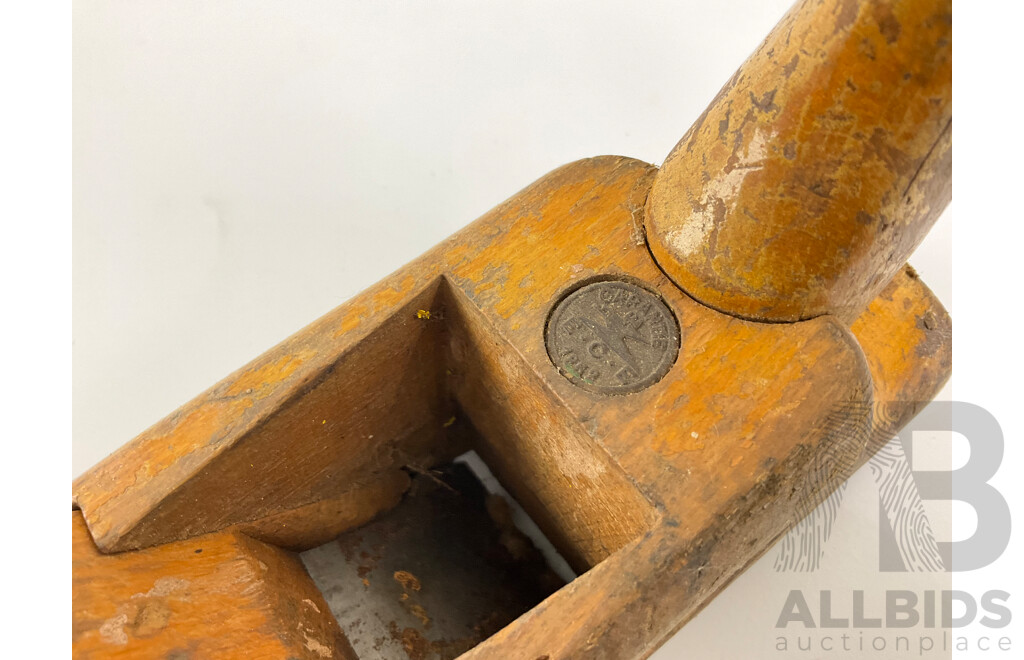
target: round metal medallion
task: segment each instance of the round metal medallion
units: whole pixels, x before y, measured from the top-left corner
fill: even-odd
[[[547,350],[552,361],[562,374],[573,383],[589,391],[605,394],[625,394],[640,391],[661,379],[674,364],[680,345],[678,325],[672,313],[659,296],[639,286],[620,280],[606,280],[586,284],[568,295],[557,304],[548,321],[545,338]]]

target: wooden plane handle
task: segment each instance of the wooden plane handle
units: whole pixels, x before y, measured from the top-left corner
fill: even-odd
[[[737,316],[768,321],[796,321],[830,313],[850,323],[897,272],[951,199],[951,2],[947,0],[800,0],[745,62],[667,157],[648,198],[645,222],[650,249],[666,274],[689,294],[708,305]]]

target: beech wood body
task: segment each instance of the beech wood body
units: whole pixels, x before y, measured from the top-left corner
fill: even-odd
[[[408,469],[422,470],[474,448],[581,576],[463,656],[467,658],[639,658],[648,655],[868,458],[877,438],[896,430],[939,390],[951,371],[951,324],[948,314],[903,261],[948,198],[947,27],[948,3],[827,2],[798,4],[678,145],[662,170],[631,158],[608,156],[577,161],[548,174],[416,260],[308,326],[180,408],[74,482],[75,526],[77,571],[122,571],[114,559],[137,557],[141,568],[123,573],[124,589],[76,592],[75,651],[130,655],[150,641],[101,635],[98,630],[167,573],[188,569],[158,559],[201,538],[219,539],[229,553],[273,553],[316,546],[396,505],[409,485]],[[580,284],[599,277],[628,278],[661,295],[679,324],[682,347],[666,377],[635,394],[612,396],[581,390],[560,373],[545,351],[545,325],[555,302]],[[857,125],[895,121],[878,141],[821,127],[848,69],[857,89],[840,95],[847,112],[864,114]],[[856,151],[855,161],[837,165],[824,202],[788,193],[831,154],[840,160]],[[753,154],[760,160],[727,195],[694,207],[701,194]],[[671,235],[711,208],[711,226],[695,252],[685,254]],[[172,609],[167,625],[202,646],[213,633]],[[305,593],[309,587],[291,567],[280,569],[291,577],[266,588]],[[772,96],[751,71],[795,81]],[[322,630],[336,658],[352,652],[323,621]],[[884,85],[903,80],[909,98],[874,89],[871,74]],[[744,238],[746,218],[761,205],[774,212],[758,216],[753,239]],[[883,162],[854,173],[870,142]],[[901,70],[932,56],[932,69]]]
[[[399,272],[338,308],[202,395],[75,482],[75,498],[101,551],[119,551],[172,542],[232,526],[287,547],[306,548],[328,539],[309,536],[309,529],[337,533],[392,505],[405,487],[403,465],[431,465],[466,448],[451,417],[471,422],[485,437],[478,450],[576,568],[587,572],[468,655],[632,658],[649,652],[794,523],[794,511],[837,486],[864,457],[876,390],[890,400],[915,402],[932,397],[950,371],[949,318],[920,281],[903,274],[851,329],[829,316],[794,324],[767,324],[737,319],[701,305],[676,288],[653,262],[639,232],[644,198],[656,169],[636,160],[608,157],[581,161],[553,172]],[[667,377],[638,394],[610,397],[584,391],[563,378],[545,353],[543,328],[550,307],[566,289],[596,274],[629,275],[662,294],[680,323],[683,348]],[[822,465],[816,458],[825,454],[839,459]],[[897,351],[890,341],[896,332],[902,337]]]

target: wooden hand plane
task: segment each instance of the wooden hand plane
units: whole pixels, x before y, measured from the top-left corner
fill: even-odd
[[[845,479],[936,394],[951,372],[951,320],[906,261],[951,198],[951,3],[946,0],[800,0],[727,83],[659,167],[625,157],[605,156],[570,163],[541,178],[423,255],[236,371],[103,460],[73,483],[73,649],[80,658],[365,658],[381,657],[551,660],[646,657]],[[475,491],[449,464],[472,449],[572,567],[574,580],[554,580],[495,496]],[[295,553],[325,546],[341,548],[352,574],[341,595],[319,588]],[[371,592],[405,609],[371,635],[359,626],[372,616]],[[354,599],[347,618],[338,614],[334,597]],[[480,580],[459,575],[480,560]],[[456,611],[470,618],[458,629]]]

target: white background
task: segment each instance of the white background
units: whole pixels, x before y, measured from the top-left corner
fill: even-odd
[[[739,0],[627,3],[475,2],[119,2],[96,0],[73,4],[73,368],[72,473],[76,475],[235,368],[424,251],[542,174],[565,162],[592,155],[620,153],[658,164],[744,58],[753,50],[790,4],[784,0]],[[733,584],[655,657],[774,657],[775,620],[789,588],[869,588],[877,577],[872,558],[861,556],[864,543],[832,544],[823,572],[805,583],[771,572],[772,553]],[[1007,462],[1017,459],[1011,428],[1020,429],[1010,392],[986,375],[1019,352],[1012,326],[1018,279],[966,280],[954,314],[957,340],[956,397],[987,406],[1007,429]],[[970,217],[954,231],[948,211],[911,261],[948,308],[953,311],[952,238],[982,257],[978,268],[996,268],[993,250],[1011,248],[977,227],[983,220],[1017,224],[1001,204],[1012,210],[1013,168],[984,168],[986,195],[969,194]],[[994,141],[976,122],[957,122],[957,198],[964,163],[992,163],[988,155],[968,150]],[[840,534],[848,540],[875,533],[871,517],[851,517]],[[971,573],[980,589],[1013,587],[1003,572]],[[991,102],[992,96],[958,96],[958,110]],[[963,336],[987,337],[963,360]]]

